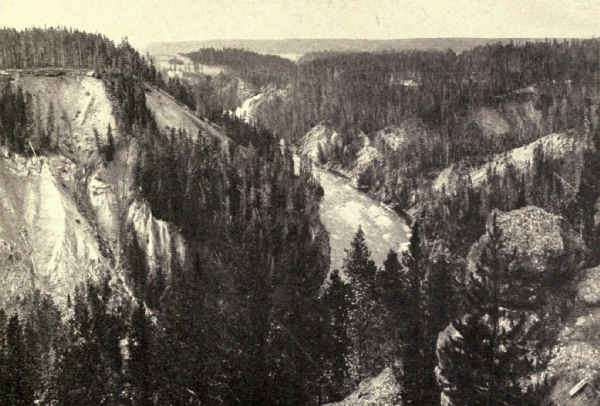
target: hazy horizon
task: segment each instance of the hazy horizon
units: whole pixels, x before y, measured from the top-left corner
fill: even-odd
[[[599,36],[576,37],[554,36],[526,37],[502,36],[482,36],[460,37],[454,36],[436,37],[432,36],[430,37],[408,37],[386,38],[358,38],[336,37],[298,37],[276,38],[219,38],[187,39],[171,41],[150,41],[149,44],[158,42],[173,43],[201,42],[220,41],[241,41],[250,42],[254,41],[258,42],[275,41],[352,41],[372,41],[377,42],[411,40],[419,40],[423,39],[430,40],[477,40],[510,39],[519,40],[538,39],[580,39],[595,38]]]
[[[117,42],[126,35],[134,46],[141,48],[156,42],[185,42],[209,40],[314,40],[323,39],[374,40],[471,38],[476,39],[499,38],[587,38],[599,35],[597,22],[600,17],[600,3],[589,0],[534,0],[526,2],[518,0],[506,0],[501,3],[491,0],[422,1],[412,0],[325,0],[294,1],[290,0],[222,0],[218,2],[207,0],[173,0],[166,3],[156,0],[141,0],[133,4],[124,4],[118,0],[107,0],[102,3],[77,0],[53,0],[42,3],[35,0],[5,0],[0,3],[0,26],[20,28],[51,26],[67,26],[91,32],[101,32]]]

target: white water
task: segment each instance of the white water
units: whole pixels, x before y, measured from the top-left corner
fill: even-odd
[[[345,250],[350,248],[351,242],[359,226],[362,227],[371,255],[377,266],[381,266],[391,248],[398,252],[402,250],[408,240],[410,231],[404,220],[392,210],[351,186],[349,181],[326,170],[313,165],[313,173],[318,179],[324,190],[324,197],[320,206],[320,216],[322,222],[330,234],[331,258],[331,269],[341,269],[345,255]]]
[[[235,113],[234,113],[236,117],[245,121],[249,123],[252,119],[252,115],[255,107],[258,102],[263,98],[264,94],[263,93],[259,93],[252,97],[245,100],[240,107],[236,108]]]

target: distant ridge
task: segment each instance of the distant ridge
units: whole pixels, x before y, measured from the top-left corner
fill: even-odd
[[[508,42],[543,41],[543,38],[417,38],[413,39],[372,40],[364,39],[293,39],[271,40],[212,40],[150,43],[147,48],[148,52],[153,55],[185,53],[192,52],[202,48],[239,48],[265,54],[291,54],[302,55],[313,52],[329,51],[340,52],[355,52],[397,51],[414,49],[425,50],[444,50],[451,49],[455,52],[459,53],[487,43]]]

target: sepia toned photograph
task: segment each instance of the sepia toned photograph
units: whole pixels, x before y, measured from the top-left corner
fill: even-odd
[[[0,0],[0,406],[600,406],[600,0]]]

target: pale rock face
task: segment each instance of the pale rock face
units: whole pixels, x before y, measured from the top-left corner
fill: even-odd
[[[338,164],[330,161],[335,148],[344,148],[342,139],[339,133],[325,124],[320,123],[307,132],[304,137],[300,140],[297,152],[301,155],[306,156],[312,161],[318,164],[327,164],[334,168],[339,172],[350,178],[356,184],[358,179],[361,174],[371,167],[376,166],[383,161],[382,155],[366,134],[360,132],[357,134],[354,142],[359,146],[355,160],[350,168],[343,168]]]
[[[338,142],[341,147],[341,140],[337,132],[324,124],[318,124],[309,131],[302,139],[299,144],[298,151],[299,154],[310,158],[313,162],[318,163],[320,162],[319,149],[320,149],[324,159],[329,160],[334,147]]]
[[[221,141],[224,148],[228,145],[229,139],[208,122],[193,115],[186,106],[182,106],[170,95],[159,89],[153,88],[148,86],[145,96],[147,106],[153,114],[159,129],[164,130],[168,128],[182,129],[186,131],[187,135],[193,138],[197,137],[199,132],[204,135],[218,139]]]
[[[352,171],[355,176],[357,176],[365,171],[370,167],[377,164],[382,162],[383,158],[379,151],[375,147],[371,145],[370,139],[363,133],[361,133],[361,137],[363,142],[363,147],[358,151],[356,162]]]
[[[9,154],[4,148],[0,148],[0,279],[3,283],[0,293],[0,307],[13,306],[18,299],[37,289],[52,296],[60,307],[66,307],[67,297],[79,286],[89,280],[97,282],[107,278],[120,285],[115,287],[126,294],[128,290],[123,277],[125,260],[119,256],[126,243],[119,238],[131,223],[137,239],[147,255],[151,270],[161,266],[166,273],[170,270],[171,252],[175,252],[181,263],[185,257],[185,241],[172,225],[154,218],[147,204],[132,200],[134,195],[133,172],[138,154],[135,138],[124,140],[119,133],[112,102],[103,81],[81,72],[65,70],[61,76],[47,76],[15,71],[11,73],[13,86],[20,86],[32,95],[33,110],[43,124],[54,122],[52,140],[59,134],[59,150],[40,157]],[[191,136],[204,135],[222,140],[225,148],[229,140],[216,127],[196,117],[166,94],[147,86],[147,104],[161,127],[184,128]],[[105,144],[108,125],[118,146],[113,162],[104,163],[98,152],[98,144]]]
[[[240,107],[236,108],[234,115],[239,118],[244,120],[249,123],[254,120],[254,111],[258,105],[264,97],[264,93],[260,93],[256,95],[245,100]]]
[[[508,133],[510,129],[510,125],[498,111],[488,108],[480,108],[474,115],[471,122],[476,124],[481,130],[484,137],[488,138],[496,136],[500,136]]]
[[[383,370],[379,375],[365,380],[360,383],[358,389],[343,400],[339,402],[326,404],[326,406],[390,406],[395,404],[395,398],[399,395],[400,387],[393,374],[392,369],[388,367]]]
[[[184,237],[170,223],[157,219],[153,216],[149,205],[145,202],[136,201],[129,207],[127,220],[133,227],[134,232],[140,246],[145,251],[151,272],[153,272],[160,268],[164,271],[171,269],[172,259],[173,252],[175,253],[180,264],[184,263],[186,253]]]
[[[543,137],[533,142],[507,152],[494,155],[490,162],[470,170],[465,174],[470,177],[473,187],[478,188],[487,180],[487,175],[489,171],[495,171],[498,175],[502,175],[510,164],[514,166],[520,173],[524,173],[532,167],[534,159],[534,152],[539,145],[547,157],[561,157],[571,159],[576,159],[583,154],[584,143],[580,142],[574,137],[564,133],[555,133]],[[455,191],[459,177],[454,168],[450,167],[440,173],[433,183],[433,189],[440,193],[444,188],[447,194],[451,194]],[[576,170],[570,174],[574,176],[578,175],[576,165],[572,168]],[[577,179],[571,179],[573,184],[577,184]]]
[[[97,170],[92,176],[88,183],[88,198],[95,212],[98,224],[106,234],[114,238],[118,235],[118,206],[117,199],[112,189],[112,185],[104,181],[101,175]]]
[[[287,89],[279,89],[271,85],[266,86],[257,93],[253,86],[238,78],[239,87],[238,94],[240,98],[244,100],[241,104],[241,106],[236,108],[232,113],[238,118],[252,124],[258,121],[267,120],[267,116],[272,115],[271,106],[272,103],[278,104],[286,98],[287,94]]]
[[[515,256],[509,267],[521,266],[537,272],[555,271],[568,264],[577,265],[582,261],[585,249],[583,241],[560,216],[554,215],[536,206],[529,206],[505,213],[497,210],[497,225],[502,232],[505,246],[502,252],[507,258]],[[486,233],[472,246],[467,258],[469,270],[473,273],[483,248],[489,239]],[[488,230],[491,225],[488,220]]]
[[[65,153],[73,154],[81,161],[86,161],[97,148],[94,130],[97,131],[101,142],[106,142],[107,126],[111,126],[115,142],[119,137],[114,112],[104,82],[93,77],[71,74],[57,77],[48,77],[28,75],[18,75],[14,82],[14,86],[20,86],[32,95],[33,102],[43,122],[46,122],[52,108],[56,132],[59,132],[61,141]]]
[[[0,238],[10,246],[13,253],[18,253],[19,266],[4,268],[2,280],[6,281],[5,288],[0,294],[0,299],[4,303],[17,295],[39,289],[44,293],[52,293],[60,304],[66,303],[67,295],[71,293],[75,287],[89,278],[96,281],[106,274],[105,262],[100,249],[94,228],[80,212],[75,202],[55,174],[57,160],[42,158],[35,163],[33,159],[27,168],[14,168],[9,160],[0,161],[0,205],[3,209],[0,218]]]
[[[582,272],[584,275],[582,281],[578,285],[578,299],[584,303],[588,306],[593,306],[600,307],[600,266],[596,266],[598,267],[588,269]]]

